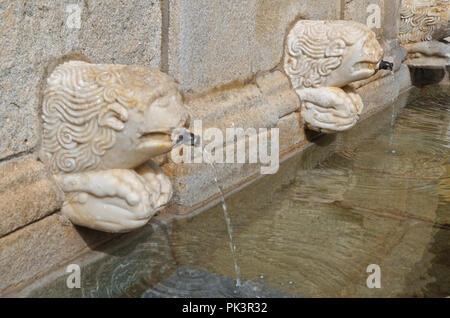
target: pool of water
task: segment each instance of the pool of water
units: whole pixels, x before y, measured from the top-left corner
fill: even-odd
[[[437,87],[415,89],[386,110],[364,121],[351,131],[333,136],[320,137],[314,141],[317,145],[283,163],[276,175],[267,176],[227,198],[237,259],[243,284],[240,290],[234,286],[235,269],[221,203],[197,216],[176,221],[168,227],[154,228],[148,236],[144,235],[133,247],[109,254],[109,261],[86,268],[85,273],[91,271],[89,280],[85,281],[81,296],[170,297],[244,296],[253,297],[275,296],[288,297],[450,297],[450,95],[445,89]],[[381,288],[367,288],[366,281],[369,275],[367,269],[370,264],[379,265]],[[63,294],[55,285],[49,285],[34,295]],[[321,160],[310,160],[321,156],[325,149],[332,149],[332,154]]]
[[[227,199],[236,247],[236,254],[242,277],[248,280],[257,281],[295,296],[317,297],[356,296],[450,296],[450,97],[443,89],[429,88],[411,93],[407,106],[401,109],[391,108],[386,111],[391,120],[381,122],[372,133],[365,131],[374,121],[365,123],[339,140],[334,154],[313,168],[309,167],[296,156],[284,164],[279,174],[267,177]],[[172,249],[178,265],[199,267],[227,277],[234,277],[234,269],[222,209],[219,205],[193,218],[177,222],[173,227]],[[381,273],[381,289],[369,289],[365,283],[369,274],[365,271],[370,264],[379,264]]]

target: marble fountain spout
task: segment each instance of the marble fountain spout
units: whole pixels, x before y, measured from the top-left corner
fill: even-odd
[[[121,65],[92,64],[79,61],[72,61],[59,65],[49,76],[43,102],[43,133],[40,157],[51,169],[57,182],[64,192],[66,197],[60,213],[74,224],[106,232],[128,232],[145,225],[157,211],[167,204],[172,195],[172,186],[170,180],[152,158],[170,152],[179,142],[179,135],[187,136],[185,143],[195,144],[196,140],[186,129],[189,117],[184,107],[176,83],[164,73],[146,67]]]
[[[382,60],[384,53],[373,31],[363,24],[352,21],[324,21],[300,20],[293,26],[287,37],[284,58],[284,69],[301,101],[301,114],[306,127],[313,130],[325,133],[334,133],[350,129],[356,124],[363,109],[363,102],[360,96],[350,88],[347,84],[369,78],[382,69],[392,69],[393,64]]]

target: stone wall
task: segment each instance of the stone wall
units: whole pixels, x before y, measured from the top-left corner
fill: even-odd
[[[64,196],[43,164],[36,159],[40,144],[40,112],[42,88],[47,75],[56,64],[68,59],[80,59],[97,63],[136,64],[154,67],[168,73],[177,81],[190,109],[207,124],[223,128],[232,123],[238,123],[244,127],[280,127],[280,148],[285,154],[309,145],[297,109],[299,101],[281,67],[284,40],[288,29],[298,19],[326,20],[343,19],[366,23],[369,15],[366,5],[377,4],[380,10],[380,28],[375,28],[376,34],[393,59],[402,60],[402,52],[397,42],[399,0],[352,0],[251,0],[247,1],[177,0],[95,1],[6,0],[0,3],[0,214],[0,294],[19,288],[50,269],[117,236],[83,229],[68,225],[56,214],[62,205]],[[166,213],[191,211],[213,197],[212,174],[202,165],[195,167],[167,164],[163,168],[172,178],[176,189],[173,204]],[[385,106],[398,96],[399,91],[408,87],[408,72],[397,63],[395,75],[386,72],[367,82],[359,84],[360,95],[368,101],[366,111],[370,113]],[[244,167],[238,165],[219,170],[226,188],[234,188],[254,177],[259,166]],[[378,96],[375,102],[369,94]],[[81,16],[78,26],[77,13]]]

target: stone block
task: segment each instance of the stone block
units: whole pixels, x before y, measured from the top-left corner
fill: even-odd
[[[70,263],[79,265],[81,273],[81,288],[67,288],[67,279],[71,273],[66,273],[66,263],[58,266],[46,275],[23,288],[18,288],[9,292],[6,297],[60,298],[71,297],[83,297],[88,298],[101,297],[106,298],[126,296],[139,296],[145,289],[139,292],[142,282],[154,276],[167,275],[175,269],[176,262],[171,251],[171,224],[165,225],[161,223],[152,221],[149,225],[138,231],[124,235],[113,243],[95,250],[90,250],[75,259],[71,259]]]
[[[64,195],[54,182],[48,173],[44,165],[31,156],[27,157],[8,161],[0,166],[0,237],[28,224],[44,217],[59,209],[62,204]]]
[[[101,243],[107,240],[114,238],[113,234],[100,232],[68,225],[61,221],[59,215],[54,214],[1,238],[0,239],[0,296],[9,287],[13,288],[16,284],[34,279],[43,272],[62,262],[66,261],[80,254],[84,249],[88,248],[93,249]]]
[[[270,72],[261,76],[256,76],[256,83],[263,95],[267,100],[272,110],[276,110],[279,119],[300,109],[300,100],[297,94],[291,87],[289,80],[285,74],[279,71],[273,71],[275,72]]]
[[[245,80],[250,78],[259,71],[270,70],[279,64],[282,58],[284,41],[288,27],[299,18],[308,19],[340,19],[340,0],[303,1],[285,0],[278,1],[268,0],[257,0],[242,1],[238,0],[218,1],[201,0],[195,1],[181,0],[169,0],[169,22],[168,71],[180,84],[181,89],[187,93],[197,93],[238,80]]]
[[[301,113],[295,112],[280,119],[279,123],[278,123],[280,143],[280,154],[287,150],[291,147],[302,142],[306,140],[305,132],[300,114]]]
[[[38,143],[40,132],[39,126],[40,98],[49,65],[53,64],[63,56],[72,54],[77,55],[98,63],[136,64],[160,67],[161,15],[159,0],[141,0],[130,2],[119,2],[114,5],[109,1],[52,1],[48,0],[32,1],[19,0],[17,1],[4,1],[0,3],[0,130],[0,159],[19,153],[33,150]]]
[[[383,33],[385,10],[384,11],[385,0],[351,0],[349,1],[345,1],[345,5],[343,9],[343,20],[350,20],[359,22],[370,27],[376,34],[379,39]]]
[[[378,38],[389,39],[396,39],[398,36],[399,28],[400,0],[346,0],[343,10],[343,18],[346,20],[351,20],[359,22],[368,26],[376,33]]]

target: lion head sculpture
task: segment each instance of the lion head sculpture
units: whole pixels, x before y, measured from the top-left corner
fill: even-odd
[[[182,105],[176,84],[165,74],[149,68],[136,66],[93,64],[77,61],[72,61],[61,65],[55,69],[48,79],[43,102],[43,134],[41,158],[48,163],[55,174],[70,173],[111,168],[135,168],[150,158],[170,150],[172,143],[170,136],[173,129],[184,125],[187,119],[187,114]]]
[[[288,34],[285,47],[284,64],[284,69],[297,93],[302,101],[302,116],[307,126],[311,129],[326,132],[334,132],[349,129],[357,122],[363,106],[361,99],[358,95],[339,89],[353,82],[366,79],[375,73],[383,55],[383,51],[374,33],[365,25],[352,21],[319,21],[301,20],[296,23]]]
[[[72,223],[108,232],[126,232],[145,225],[158,209],[168,202],[172,194],[172,189],[170,181],[158,166],[149,160],[154,157],[168,152],[173,148],[172,132],[186,125],[188,117],[176,84],[170,77],[156,70],[139,66],[94,64],[78,61],[72,61],[59,65],[49,76],[44,94],[42,115],[43,123],[43,134],[40,158],[47,163],[66,194],[66,200],[61,211]]]
[[[294,88],[341,87],[358,80],[366,78],[374,74],[378,63],[383,55],[383,51],[376,38],[375,34],[365,25],[352,21],[313,21],[303,20],[295,24],[288,36],[285,51],[285,62],[284,66],[286,73],[290,78]]]

